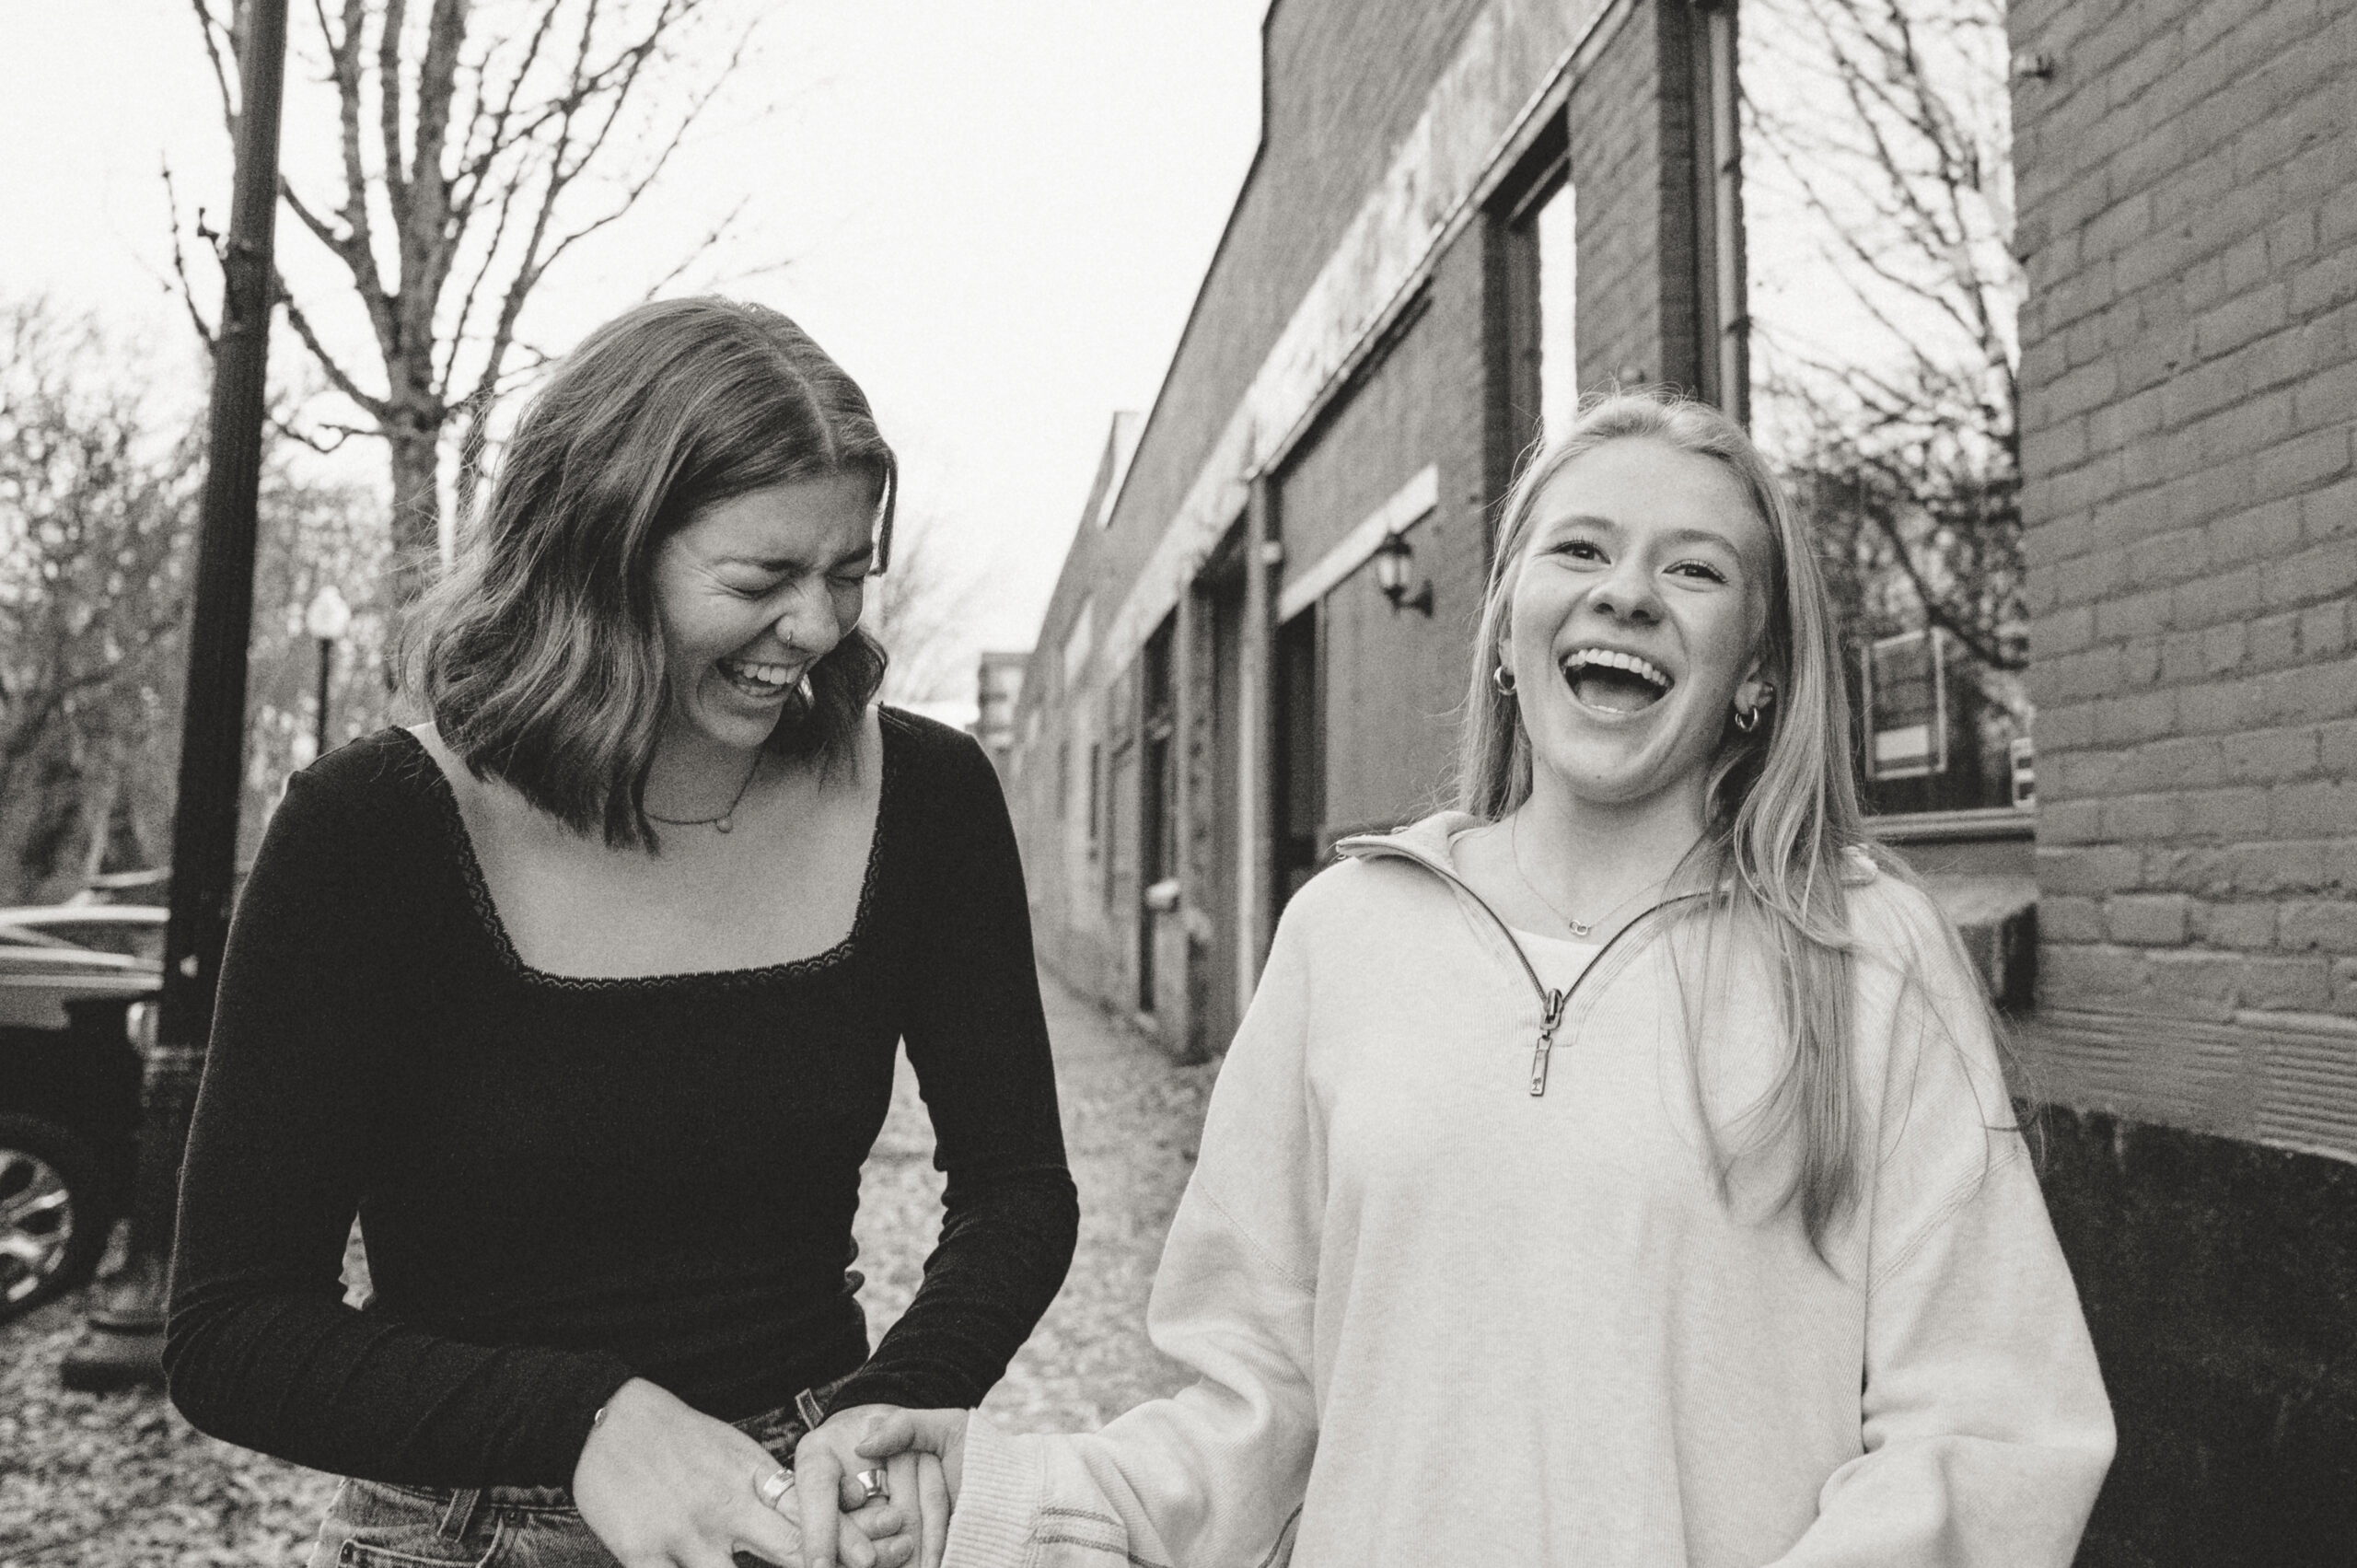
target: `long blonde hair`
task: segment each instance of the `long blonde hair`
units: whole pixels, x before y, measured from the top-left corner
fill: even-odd
[[[1718,895],[1700,902],[1712,920],[1705,935],[1706,972],[1724,976],[1706,955],[1756,936],[1778,974],[1778,1022],[1793,1048],[1766,1098],[1744,1118],[1753,1130],[1742,1147],[1727,1153],[1707,1116],[1723,1193],[1744,1154],[1796,1136],[1792,1175],[1778,1207],[1798,1209],[1810,1244],[1823,1257],[1828,1230],[1854,1207],[1863,1183],[1863,1123],[1851,1044],[1852,958],[1840,868],[1845,852],[1867,842],[1849,758],[1850,721],[1829,599],[1804,523],[1746,433],[1713,407],[1664,393],[1621,391],[1587,400],[1568,431],[1530,462],[1507,496],[1475,641],[1458,771],[1458,807],[1486,820],[1503,819],[1529,796],[1533,759],[1516,699],[1492,682],[1508,635],[1510,601],[1544,487],[1573,460],[1617,439],[1649,439],[1722,464],[1736,480],[1770,532],[1775,558],[1760,668],[1777,689],[1756,730],[1747,736],[1729,720],[1712,763],[1700,866]],[[1690,1008],[1687,1032],[1691,1051],[1701,1032]]]

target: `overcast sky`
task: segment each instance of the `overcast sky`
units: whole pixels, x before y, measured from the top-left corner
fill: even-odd
[[[538,345],[558,350],[638,296],[722,211],[747,201],[737,238],[702,275],[793,314],[862,382],[903,457],[908,507],[942,522],[944,544],[988,586],[974,612],[978,645],[1028,646],[1071,533],[1111,412],[1149,405],[1249,160],[1258,129],[1258,29],[1267,0],[745,0],[744,14],[766,16],[737,87],[668,174],[665,198],[551,274],[525,327]],[[11,85],[0,100],[0,296],[41,293],[144,337],[202,393],[180,307],[162,286],[170,249],[160,168],[171,162],[183,203],[226,220],[230,157],[188,0],[0,0]],[[299,54],[290,67],[284,161],[292,177],[332,200],[332,106]],[[332,265],[291,219],[281,217],[277,247],[297,291],[332,299]],[[296,47],[317,60],[308,6],[294,5]],[[362,364],[367,355],[356,316],[331,329]],[[368,442],[358,470],[381,484],[382,447]],[[282,336],[273,371],[300,365]]]

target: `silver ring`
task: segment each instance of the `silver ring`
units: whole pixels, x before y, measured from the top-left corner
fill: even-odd
[[[880,1499],[888,1500],[890,1496],[888,1473],[884,1469],[877,1468],[858,1472],[853,1478],[863,1490],[862,1505]]]
[[[757,1483],[757,1493],[764,1504],[775,1510],[794,1487],[793,1470],[780,1466]]]

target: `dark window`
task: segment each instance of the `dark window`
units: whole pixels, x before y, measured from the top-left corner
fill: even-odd
[[[1172,666],[1175,618],[1167,619],[1144,646],[1141,667],[1140,896],[1175,874],[1177,864],[1176,772],[1172,751],[1176,726]],[[1155,915],[1142,906],[1139,925],[1138,1007],[1151,1013],[1155,1006]]]
[[[1280,627],[1277,641],[1277,876],[1273,889],[1279,909],[1317,869],[1321,852],[1325,806],[1324,709],[1319,644],[1323,609],[1313,604]]]

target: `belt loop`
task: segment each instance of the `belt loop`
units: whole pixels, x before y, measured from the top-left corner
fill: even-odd
[[[481,1498],[481,1490],[469,1488],[456,1491],[441,1519],[437,1533],[443,1538],[454,1541],[462,1539],[472,1524]]]

